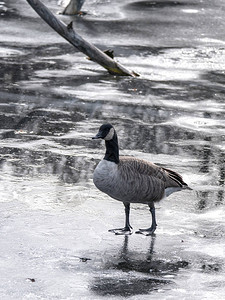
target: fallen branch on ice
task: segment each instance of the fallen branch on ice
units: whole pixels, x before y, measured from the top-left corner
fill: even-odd
[[[26,0],[31,6],[49,26],[50,26],[59,34],[63,37],[75,47],[89,57],[93,61],[97,63],[106,69],[107,69],[110,74],[124,76],[140,76],[136,73],[128,70],[105,53],[90,43],[85,40],[73,30],[72,22],[67,26],[54,15],[40,0]]]
[[[62,6],[65,6],[61,14],[70,15],[77,15],[75,14],[81,15],[85,13],[81,12],[81,8],[85,1],[86,0],[70,0],[68,1],[62,0],[61,3]]]

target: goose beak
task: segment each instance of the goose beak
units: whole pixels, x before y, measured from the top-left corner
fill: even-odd
[[[92,139],[98,139],[103,138],[103,135],[101,131],[99,131],[96,136],[92,137]]]

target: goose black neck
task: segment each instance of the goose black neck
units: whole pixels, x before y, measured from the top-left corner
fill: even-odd
[[[119,151],[118,140],[116,132],[115,131],[113,138],[111,140],[105,141],[106,149],[105,155],[104,158],[106,160],[111,161],[117,164],[119,163]]]

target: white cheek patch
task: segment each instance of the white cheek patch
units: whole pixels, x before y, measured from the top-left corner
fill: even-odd
[[[111,128],[109,132],[104,139],[104,140],[108,141],[112,139],[114,135],[114,128]]]

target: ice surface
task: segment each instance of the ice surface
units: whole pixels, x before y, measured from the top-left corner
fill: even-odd
[[[224,186],[225,171],[224,162],[225,139],[224,128],[224,13],[225,5],[223,0],[203,1],[101,1],[95,0],[85,1],[86,16],[59,16],[66,24],[72,20],[78,33],[102,49],[113,48],[117,59],[128,68],[141,74],[140,78],[120,78],[109,75],[101,67],[90,61],[68,44],[41,20],[24,0],[13,1],[9,0],[0,2],[1,25],[0,50],[1,89],[0,94],[0,244],[0,300],[49,299],[71,300],[78,299],[130,299],[134,300],[157,299],[216,299],[223,299],[225,291],[224,262],[225,255]],[[121,155],[132,155],[178,171],[193,189],[174,194],[156,205],[157,228],[155,236],[147,237],[140,235],[118,236],[108,233],[108,229],[124,225],[124,212],[123,205],[103,194],[94,187],[92,180],[93,169],[104,154],[104,142],[90,140],[104,121],[114,123],[118,133]],[[151,220],[148,207],[144,205],[131,205],[131,223],[135,230],[149,225]],[[59,10],[56,0],[43,1],[55,13]]]

